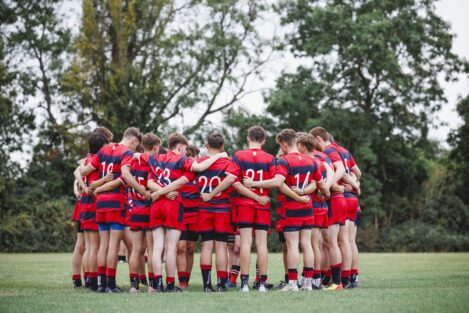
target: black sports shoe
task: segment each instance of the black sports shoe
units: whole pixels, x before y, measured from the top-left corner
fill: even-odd
[[[106,291],[106,287],[102,286],[98,286],[97,290],[95,290],[99,293],[105,293]]]
[[[284,288],[288,283],[289,282],[281,281],[280,281],[278,285],[275,287],[280,290]]]
[[[227,292],[227,288],[223,285],[224,286],[220,285],[218,287],[217,285],[217,290],[215,291],[220,292]]]
[[[204,292],[215,292],[215,289],[211,286],[208,286],[204,287]]]
[[[258,288],[259,290],[260,282],[261,281],[254,281],[253,284],[253,289],[257,290]]]
[[[351,283],[350,282],[345,285],[343,285],[343,289],[352,289],[353,287]]]
[[[113,288],[107,287],[105,292],[108,293],[122,293],[122,290],[116,287],[117,288]]]
[[[140,279],[140,283],[143,285],[148,286],[148,282],[146,278],[144,279]]]
[[[175,286],[174,288],[170,289],[167,288],[166,287],[165,292],[182,292],[182,289],[178,287]]]

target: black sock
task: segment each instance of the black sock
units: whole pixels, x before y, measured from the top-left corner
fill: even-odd
[[[203,284],[204,288],[206,287],[210,287],[212,286],[211,281],[211,271],[212,270],[204,268],[206,269],[202,269]]]
[[[249,281],[249,275],[241,275],[241,288],[242,288],[246,285],[248,285]]]
[[[350,280],[350,276],[345,276],[341,277],[341,282],[343,286],[345,286],[349,284]]]
[[[98,288],[98,278],[96,277],[90,277],[90,289],[94,291],[96,291]]]
[[[331,266],[332,277],[332,281],[333,283],[338,285],[341,284],[341,266],[339,265],[337,266]]]
[[[107,284],[108,288],[113,289],[117,288],[116,287],[116,282],[115,277],[111,276],[107,276],[106,278],[107,280]]]
[[[161,288],[162,286],[162,278],[161,274],[160,276],[155,275],[153,279],[153,287],[154,289]]]
[[[131,289],[132,287],[134,288],[138,290],[139,290],[139,278],[137,277],[130,277]]]
[[[126,262],[126,256],[124,255],[119,255],[118,257],[118,261],[121,261]]]
[[[261,285],[265,285],[265,284],[267,280],[267,275],[260,275],[260,283]]]
[[[356,281],[356,274],[351,274],[350,277],[350,281],[351,283],[355,283]]]
[[[169,290],[173,290],[175,286],[175,283],[173,282],[169,283],[167,283],[166,289]]]
[[[288,284],[288,273],[286,273],[284,277],[284,282],[287,282]]]
[[[105,289],[107,286],[107,279],[105,274],[100,274],[99,277],[98,282],[98,286],[100,286],[100,287]]]

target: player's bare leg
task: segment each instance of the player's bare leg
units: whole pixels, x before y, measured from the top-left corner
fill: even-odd
[[[129,259],[130,261],[130,256],[132,252],[132,243],[130,227],[125,227],[122,237],[122,241],[125,246],[125,250],[124,255],[126,255],[128,261]]]
[[[153,286],[154,275],[153,266],[152,261],[153,263],[153,236],[151,231],[145,231],[146,250],[147,254],[147,261],[148,279],[149,285],[148,283],[149,288],[152,288]]]
[[[311,242],[313,250],[314,256],[314,267],[312,285],[313,288],[317,289],[321,288],[321,278],[320,280],[321,261],[322,253],[321,255],[320,245],[321,233],[319,228],[313,228],[311,232]]]
[[[119,292],[119,289],[116,288],[116,273],[118,258],[118,254],[120,246],[124,231],[122,230],[115,230],[111,229],[109,239],[109,246],[107,256],[107,270],[106,274],[107,282],[107,287],[106,292]]]
[[[250,261],[252,242],[252,228],[240,228],[240,258],[241,280],[241,291],[248,292],[249,290],[248,286],[249,280],[249,275]]]
[[[338,241],[338,237],[340,226],[338,225],[332,225],[328,227],[327,234],[327,239],[326,244],[328,252],[328,258],[330,266],[332,273],[332,282],[336,285],[341,285],[340,274],[342,259],[341,252],[339,248]]]
[[[349,286],[349,281],[352,262],[352,253],[350,243],[349,234],[350,230],[351,222],[350,220],[346,220],[344,225],[340,227],[338,239],[338,243],[342,257],[341,277],[341,281],[344,288]]]
[[[311,242],[311,233],[312,233],[310,229],[302,229],[300,232],[300,244],[303,254],[303,268],[304,282],[301,288],[303,290],[312,290],[312,278],[314,267],[314,254]]]
[[[211,281],[212,258],[212,254],[214,246],[214,240],[206,240],[201,243],[200,266],[202,275],[204,292],[214,292],[214,290]]]
[[[99,242],[100,244],[99,233],[96,231],[85,231],[85,235],[88,237],[89,245],[88,268],[90,275],[90,289],[97,292],[98,284],[97,278],[98,276],[98,264],[97,257],[98,259]]]
[[[217,280],[217,291],[222,292],[226,292],[226,283],[228,274],[227,269],[228,263],[227,246],[226,242],[219,241],[215,241],[216,258]]]
[[[321,253],[321,282],[323,286],[326,286],[331,283],[332,275],[330,271],[329,254],[329,248],[330,244],[328,241],[328,234],[327,229],[323,229],[322,231],[321,229],[321,239],[320,243]]]
[[[351,275],[350,274],[352,287],[359,287],[359,283],[356,281],[356,277],[358,274],[358,254],[359,256],[358,248],[356,243],[357,229],[357,225],[353,222],[352,222],[349,229],[350,230],[349,234],[349,238],[351,247],[352,254]]]
[[[150,293],[157,292],[163,292],[164,290],[162,279],[162,270],[163,256],[165,245],[165,229],[162,227],[158,227],[152,231],[153,243],[153,252],[152,261],[154,277],[153,287],[148,289]]]
[[[85,251],[85,241],[84,234],[82,233],[77,233],[77,238],[72,257],[72,274],[73,286],[74,288],[78,288],[82,286],[81,275],[82,268],[83,258]]]
[[[240,237],[239,235],[235,235],[235,241],[233,244],[229,246],[229,250],[231,255],[231,265],[229,282],[230,283],[226,285],[231,288],[232,287],[236,287],[237,281],[238,275],[239,277],[240,267]]]
[[[187,284],[185,280],[187,269],[187,259],[186,255],[187,245],[187,241],[185,240],[180,240],[177,245],[177,269],[180,286],[181,290],[187,288]]]
[[[89,247],[90,243],[88,238],[87,237],[85,232],[81,233],[83,234],[85,249],[82,256],[82,268],[84,275],[85,288],[89,288],[90,283],[89,278],[90,280],[89,261]]]
[[[195,253],[196,243],[195,241],[187,241],[186,244],[186,282],[188,285],[190,278],[194,262],[194,257]]]
[[[180,289],[175,287],[176,260],[177,256],[177,245],[181,235],[181,231],[174,229],[166,229],[165,241],[166,243],[166,261],[165,265],[166,269],[166,284],[167,282],[166,292],[180,291]]]
[[[99,231],[99,245],[97,263],[98,261],[98,292],[105,292],[107,285],[106,275],[107,269],[107,257],[109,245],[110,232],[108,229],[103,231]]]
[[[130,235],[131,236],[132,244],[131,243],[132,250],[130,254],[129,261],[129,276],[131,284],[130,292],[135,293],[139,292],[139,278],[141,262],[140,262],[142,251],[144,251],[143,247],[144,233],[143,231],[132,231]]]
[[[255,236],[257,256],[257,264],[260,276],[260,280],[259,289],[260,292],[264,292],[267,290],[265,285],[267,280],[268,260],[267,234],[268,232],[265,230],[255,230]]]
[[[300,231],[294,231],[290,232],[283,232],[286,240],[287,252],[288,280],[288,284],[280,291],[298,291],[298,287],[297,283],[298,277],[298,273],[297,269],[299,264],[299,245]]]

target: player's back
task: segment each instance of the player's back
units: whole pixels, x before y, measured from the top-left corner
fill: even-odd
[[[223,180],[226,176],[225,171],[230,164],[232,159],[226,158],[221,158],[214,162],[210,167],[203,171],[198,174],[196,179],[198,184],[200,194],[210,192],[218,186]],[[230,212],[231,208],[230,201],[230,193],[233,191],[229,188],[219,194],[215,196],[212,200],[200,204],[200,210],[206,210],[210,208],[210,211],[225,212]],[[205,156],[198,159],[199,164],[200,163],[208,159],[210,156]]]
[[[131,173],[135,180],[146,189],[147,188],[148,178],[150,170],[150,166],[149,166],[147,161],[150,155],[149,152],[141,155],[137,160],[133,160],[131,166]],[[132,188],[129,187],[129,196],[133,206],[141,207],[144,206],[151,206],[151,201],[146,199],[136,191]]]
[[[165,186],[180,178],[185,172],[189,172],[192,165],[192,159],[180,154],[177,154],[172,151],[168,151],[166,154],[162,154],[154,155],[149,158],[149,164],[154,178],[156,182],[162,186]],[[194,178],[188,178],[190,182]]]

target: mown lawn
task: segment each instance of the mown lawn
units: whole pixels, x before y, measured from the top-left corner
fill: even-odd
[[[71,288],[71,254],[0,254],[0,312],[173,312],[207,313],[244,312],[329,312],[333,313],[342,312],[469,312],[469,254],[361,254],[360,278],[363,284],[362,288],[337,292],[316,291],[305,293],[281,293],[274,291],[263,294],[253,291],[248,294],[240,294],[237,290],[222,294],[205,294],[201,292],[200,271],[196,263],[191,280],[191,288],[180,294],[164,294],[152,295],[144,293],[140,294],[98,294]],[[280,254],[272,254],[270,258],[269,273],[269,281],[275,283],[283,277]],[[118,284],[124,288],[129,288],[127,264],[120,264],[118,271]]]

